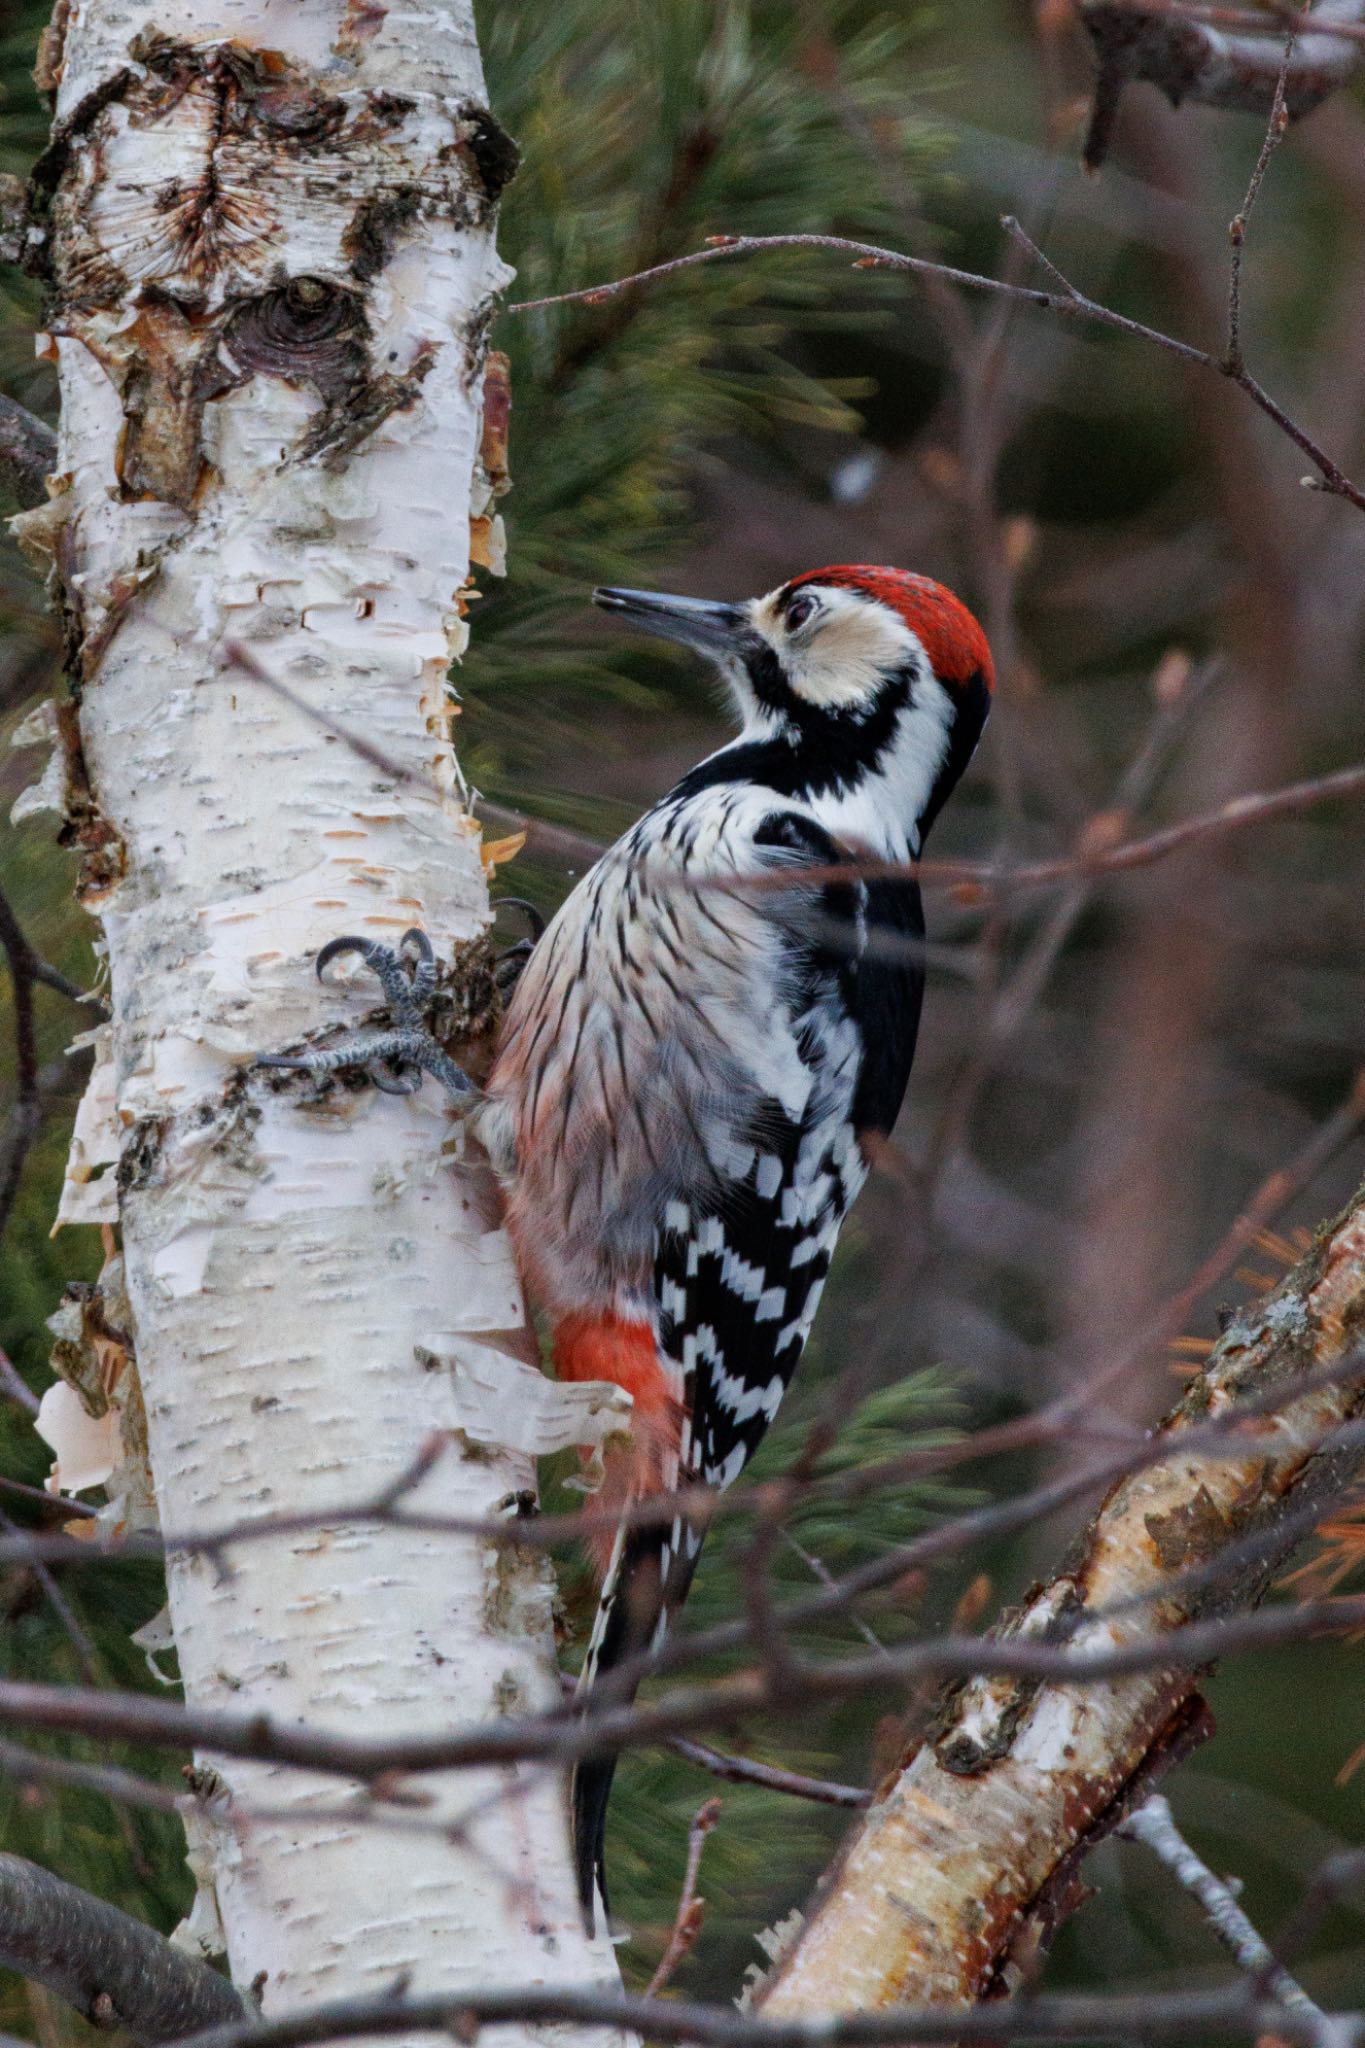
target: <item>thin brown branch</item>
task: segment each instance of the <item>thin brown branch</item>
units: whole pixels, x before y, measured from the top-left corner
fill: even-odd
[[[1000,1679],[1088,1688],[1119,1679],[1188,1672],[1224,1657],[1347,1634],[1365,1624],[1365,1594],[1222,1616],[1155,1632],[1143,1629],[1112,1646],[1058,1644],[1021,1637],[982,1638],[950,1635],[886,1649],[881,1655],[817,1663],[787,1661],[782,1694],[775,1697],[760,1670],[744,1671],[711,1685],[678,1689],[637,1708],[612,1707],[578,1718],[565,1710],[438,1734],[349,1737],[280,1723],[263,1714],[247,1716],[185,1707],[148,1696],[0,1681],[0,1716],[16,1727],[268,1761],[360,1781],[382,1790],[411,1774],[540,1760],[565,1765],[581,1756],[658,1745],[696,1729],[733,1727],[766,1710],[862,1697],[918,1679],[988,1683]]]
[[[21,507],[28,510],[46,500],[46,478],[55,467],[57,456],[57,439],[53,430],[13,399],[0,393],[0,477]]]
[[[907,2042],[1094,2041],[1221,2038],[1252,2039],[1270,2033],[1308,2048],[1320,2038],[1306,2019],[1235,1984],[1222,1991],[1039,1997],[951,2013],[923,2008],[801,2021],[774,2022],[726,2007],[569,1989],[478,1989],[427,1995],[397,1994],[319,2004],[268,2020],[192,2036],[183,2048],[311,2048],[309,2044],[430,2031],[472,2042],[484,2027],[503,2024],[617,2027],[649,2040],[708,2048],[904,2048]],[[1357,2039],[1365,2014],[1344,2012],[1334,2016],[1342,2043]]]
[[[853,1568],[830,1587],[785,1604],[778,1618],[786,1632],[853,1611],[857,1600],[969,1548],[1023,1531],[1066,1507],[1125,1481],[1134,1483],[1169,1456],[1166,1438],[1144,1432],[1121,1432],[1116,1450],[1071,1468],[1058,1479],[953,1518]],[[1190,1454],[1219,1456],[1258,1420],[1277,1415],[1293,1398],[1331,1392],[1358,1381],[1365,1358],[1351,1350],[1344,1358],[1305,1378],[1295,1390],[1270,1384],[1184,1433],[1181,1448]],[[691,1635],[677,1631],[649,1656],[620,1665],[596,1687],[596,1698],[609,1700],[647,1676],[671,1673],[704,1657],[743,1651],[749,1641],[744,1624],[734,1620]],[[1084,1393],[995,1432],[993,1448],[1018,1450],[1078,1428],[1077,1414],[1089,1404]],[[847,1489],[830,1488],[835,1497],[865,1498],[941,1465],[913,1454],[847,1475]],[[1274,1529],[1296,1540],[1311,1533],[1321,1516],[1306,1509],[1282,1514]],[[1337,1444],[1343,1455],[1359,1456],[1365,1445],[1365,1418],[1343,1426]],[[1263,1559],[1265,1544],[1252,1532],[1243,1550],[1230,1541],[1228,1561],[1240,1568]],[[1162,1585],[1162,1597],[1207,1585],[1208,1573],[1193,1569]],[[1134,1603],[1125,1598],[1115,1612],[1129,1615]],[[877,1654],[889,1659],[893,1653],[879,1645]],[[968,1440],[980,1456],[980,1439]],[[1088,1398],[1102,1398],[1102,1386]],[[946,1446],[943,1461],[953,1462]]]
[[[404,765],[366,736],[340,723],[306,700],[266,668],[246,644],[232,638],[222,644],[228,661],[293,709],[402,786],[418,786],[444,799],[445,794],[434,782]],[[591,866],[605,850],[602,844],[570,829],[530,817],[479,797],[475,801],[489,822],[504,832],[524,834],[528,853],[569,866]]]
[[[1329,1857],[1320,1867],[1299,1903],[1272,1944],[1275,1963],[1283,1968],[1298,1960],[1327,1915],[1335,1905],[1365,1884],[1365,1849],[1343,1850]]]
[[[815,1803],[855,1809],[869,1805],[872,1796],[866,1789],[812,1777],[719,1750],[686,1737],[677,1736],[667,1745],[686,1761],[726,1782],[749,1784]]]
[[[1268,791],[1247,793],[1203,814],[1135,840],[1105,843],[1118,815],[1112,809],[1092,822],[1072,854],[1055,859],[1014,865],[968,861],[865,861],[759,872],[689,886],[782,891],[792,886],[837,883],[867,879],[917,879],[922,883],[971,891],[973,900],[1149,866],[1199,839],[1251,828],[1310,810],[1321,803],[1355,799],[1365,794],[1364,764]],[[499,830],[526,833],[528,852],[571,866],[591,865],[604,850],[600,843],[574,831],[479,799],[479,807]],[[234,640],[223,649],[231,661],[384,772],[409,781],[417,779],[365,737],[330,719],[265,670],[248,649]]]
[[[1286,100],[1287,83],[1300,24],[1296,21],[1288,27],[1267,126],[1242,204],[1229,226],[1230,257],[1228,298],[1226,362],[1233,373],[1244,370],[1240,325],[1242,266],[1246,230],[1271,158],[1287,131],[1289,118]],[[1312,0],[1305,0],[1305,15]]]
[[[1313,487],[1348,500],[1360,510],[1365,510],[1365,494],[1267,391],[1242,363],[1206,350],[1193,350],[1156,330],[1116,314],[1087,298],[1035,247],[1012,216],[1004,216],[1003,224],[1013,238],[1032,249],[1037,259],[1046,266],[1047,274],[1069,292],[1074,309],[1083,315],[1134,334],[1214,370],[1238,386],[1314,464],[1319,473]]]
[[[108,1674],[90,1638],[58,1585],[50,1568],[36,1561],[31,1568],[47,1602],[72,1647],[87,1684],[98,1687],[108,1682]],[[0,1510],[0,1527],[15,1533],[17,1526],[9,1515]]]
[[[854,267],[888,269],[923,276],[931,274],[957,285],[1107,327],[1144,341],[1184,361],[1229,378],[1297,445],[1319,471],[1318,488],[1344,498],[1365,512],[1365,495],[1254,378],[1220,357],[1089,299],[1045,258],[1010,215],[1003,224],[1046,268],[1058,289],[1038,289],[966,271],[928,259],[833,235],[796,234],[756,237],[711,236],[707,247],[618,279],[566,293],[511,304],[504,310],[520,314],[568,303],[602,304],[624,292],[712,261],[733,259],[775,249],[831,250],[853,256]]]
[[[0,1347],[0,1393],[29,1416],[36,1416],[40,1405],[39,1399],[26,1384],[6,1352]]]
[[[177,2040],[194,2030],[243,2024],[243,2006],[231,1984],[201,1961],[177,1949],[152,1928],[18,1856],[0,1854],[0,1964],[45,1986],[101,2028],[124,2027],[137,2042],[152,2044]]]
[[[360,1827],[413,1837],[468,1838],[470,1815],[457,1822],[432,1810],[420,1794],[406,1787],[402,1802],[348,1792],[333,1803],[311,1803],[302,1811],[297,1803],[252,1801],[203,1790],[200,1782],[207,1774],[190,1765],[184,1772],[196,1801],[214,1810],[214,1819],[242,1836],[258,1824],[287,1823],[293,1831],[301,1827],[325,1831],[338,1827]],[[0,1740],[0,1773],[20,1784],[79,1788],[108,1800],[118,1811],[144,1809],[183,1819],[187,1794],[114,1766],[80,1763]],[[505,1785],[495,1797],[515,1797],[515,1792]]]
[[[856,1598],[972,1545],[1017,1532],[1084,1495],[1161,1463],[1166,1446],[1142,1431],[1093,1431],[1117,1449],[1043,1487],[958,1516],[879,1556],[822,1590],[785,1605],[778,1618],[785,1630],[850,1611]],[[1035,1414],[954,1442],[805,1483],[828,1501],[855,1499],[964,1462],[1049,1442],[1063,1431],[1072,1443],[1087,1433],[1083,1418],[1088,1396],[1082,1388]],[[652,1497],[632,1507],[525,1522],[503,1518],[402,1517],[407,1527],[519,1545],[580,1538],[587,1529],[663,1526],[682,1512],[697,1521],[700,1500],[713,1511],[772,1516],[772,1488],[719,1496],[697,1487]],[[1249,1424],[1274,1414],[1292,1400],[1341,1386],[1361,1369],[1353,1353],[1290,1387],[1268,1385],[1210,1418],[1182,1438],[1185,1452],[1217,1453]],[[206,1556],[222,1567],[233,1544],[316,1528],[333,1528],[376,1516],[380,1506],[372,1502],[317,1511],[305,1517],[264,1517],[197,1538],[167,1539],[167,1547],[183,1554]],[[0,1542],[0,1563],[30,1566],[39,1561],[78,1567],[162,1554],[155,1539],[134,1539],[101,1547],[66,1536],[25,1535]],[[620,1668],[614,1677],[631,1678],[672,1671],[701,1657],[745,1648],[745,1625],[732,1621],[695,1635],[674,1632],[659,1651]],[[1298,1536],[1315,1526],[1316,1516],[1297,1524],[1291,1513],[1275,1525]],[[1350,1441],[1365,1443],[1365,1421],[1350,1426]],[[611,1679],[598,1684],[598,1698],[614,1698]],[[400,1480],[381,1496],[399,1506]]]
[[[699,1808],[689,1828],[687,1857],[677,1913],[663,1954],[643,1994],[648,1999],[658,1998],[678,1966],[695,1945],[701,1930],[705,1901],[696,1895],[701,1856],[706,1838],[720,1820],[722,1801],[714,1797]]]
[[[1209,362],[1206,352],[1090,302],[1069,285],[1058,293],[1010,283],[922,257],[835,235],[797,233],[758,237],[719,235],[708,237],[706,247],[624,277],[533,300],[512,302],[504,310],[509,314],[523,314],[573,302],[595,305],[608,302],[619,294],[709,263],[738,259],[775,250],[804,249],[831,251],[852,256],[854,268],[901,271],[916,275],[932,274],[953,284],[1065,314],[1082,312],[1128,333],[1148,339],[1190,362]]]
[[[17,1198],[25,1163],[40,1130],[45,1083],[64,1078],[65,1068],[39,1074],[34,991],[36,985],[50,986],[78,1003],[97,1002],[41,958],[31,945],[7,896],[0,890],[0,942],[7,959],[13,994],[16,1094],[0,1142],[0,1234],[5,1229]]]
[[[1150,866],[1198,841],[1248,829],[1307,812],[1323,803],[1365,797],[1365,765],[1360,765],[1267,791],[1248,792],[1214,809],[1139,838],[1106,845],[1103,816],[1073,853],[1053,859],[1010,865],[979,861],[929,860],[910,862],[870,860],[795,867],[731,876],[715,884],[699,882],[691,886],[779,893],[794,886],[827,885],[869,879],[918,879],[922,884],[953,887],[962,899],[973,904],[992,900],[996,895],[1027,891],[1081,878],[1125,872]]]
[[[1365,793],[1365,767],[1354,767],[1268,791],[1254,792],[1232,799],[1214,810],[1139,838],[1110,847],[1096,846],[1067,860],[1025,865],[1001,877],[1010,886],[1028,887],[1068,878],[1072,873],[1101,874],[1124,872],[1152,864],[1198,840],[1250,828],[1304,812],[1328,801],[1358,798]]]

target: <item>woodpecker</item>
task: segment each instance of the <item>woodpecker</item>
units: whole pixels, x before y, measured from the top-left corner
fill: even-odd
[[[605,1498],[619,1502],[693,1483],[727,1488],[741,1473],[777,1412],[810,1330],[841,1224],[899,1110],[913,1056],[923,989],[923,919],[916,883],[883,870],[912,860],[979,740],[990,704],[994,668],[984,634],[964,605],[939,583],[893,568],[842,565],[806,572],[759,599],[733,605],[604,587],[595,602],[635,626],[698,650],[718,667],[740,717],[740,735],[691,771],[610,850],[570,895],[530,957],[507,1011],[478,1126],[507,1191],[507,1219],[529,1294],[548,1319],[560,1379],[616,1381],[632,1394],[632,1451],[606,1473]],[[701,1536],[681,1519],[666,1528],[622,1530],[611,1544],[579,1696],[586,1707],[594,1681],[655,1642],[685,1599]],[[580,1896],[590,1926],[604,1888],[604,1823],[614,1761],[588,1757],[574,1773],[573,1807]]]
[[[507,1221],[529,1298],[548,1323],[559,1378],[615,1381],[632,1395],[630,1449],[609,1455],[602,1500],[615,1506],[695,1483],[723,1490],[737,1480],[777,1412],[812,1325],[841,1224],[900,1108],[914,1052],[923,992],[923,914],[910,864],[981,738],[995,680],[989,647],[975,617],[940,583],[897,568],[840,564],[800,574],[763,597],[732,604],[603,587],[594,600],[630,624],[698,651],[718,668],[738,714],[739,735],[682,778],[579,882],[530,954],[506,1009],[494,1062],[473,1117],[505,1191]],[[576,1700],[588,1712],[595,1683],[658,1643],[683,1602],[697,1563],[701,1534],[681,1517],[656,1526],[623,1527],[602,1544],[600,1600]],[[469,1085],[414,1027],[415,998],[395,956],[367,942],[335,940],[318,962],[349,946],[362,950],[386,987],[399,1029],[367,1039],[362,1052],[436,1074],[454,1094]],[[579,1895],[588,1927],[607,1903],[603,1833],[615,1760],[587,1756],[575,1771],[572,1798]],[[270,1063],[328,1071],[348,1058],[344,1048]],[[429,948],[413,976],[420,994],[430,977]]]

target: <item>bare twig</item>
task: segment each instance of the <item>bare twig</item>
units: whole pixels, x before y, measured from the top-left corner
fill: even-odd
[[[815,1803],[855,1809],[869,1805],[872,1794],[862,1788],[816,1778],[721,1751],[686,1737],[677,1736],[667,1745],[685,1760],[727,1782],[747,1783]]]
[[[40,1406],[39,1399],[26,1384],[6,1352],[0,1347],[0,1393],[31,1417],[36,1415]]]
[[[782,1528],[781,1533],[783,1542],[805,1565],[822,1586],[832,1591],[836,1588],[837,1581],[822,1560],[806,1548],[789,1528]],[[850,1618],[865,1643],[874,1650],[881,1651],[884,1647],[873,1629],[857,1613],[852,1613]]]
[[[446,794],[436,783],[400,762],[366,736],[340,723],[306,700],[266,668],[246,644],[232,638],[223,643],[223,652],[231,663],[288,705],[401,786],[417,786],[444,800]],[[605,849],[600,843],[565,827],[529,817],[476,796],[476,805],[499,830],[525,834],[527,852],[545,859],[564,862],[566,866],[592,865]]]
[[[87,1684],[98,1687],[106,1683],[108,1675],[89,1636],[62,1592],[50,1568],[41,1562],[35,1562],[31,1567],[46,1600],[72,1647]],[[10,1516],[0,1510],[0,1526],[14,1533],[17,1527]]]
[[[1230,1886],[1203,1862],[1176,1826],[1168,1800],[1158,1792],[1119,1824],[1115,1832],[1148,1848],[1198,1903],[1218,1940],[1227,1948],[1240,1968],[1258,1980],[1258,1989],[1287,2007],[1321,2022],[1326,2016],[1280,1964],[1241,1908]]]
[[[1365,1594],[1214,1618],[1154,1632],[1139,1631],[1121,1643],[1081,1647],[1022,1638],[981,1638],[952,1635],[889,1648],[880,1655],[816,1663],[787,1661],[781,1697],[773,1695],[762,1671],[746,1670],[708,1686],[681,1688],[636,1708],[608,1707],[588,1717],[557,1710],[444,1733],[346,1736],[274,1721],[269,1716],[220,1713],[141,1695],[0,1681],[0,1716],[15,1726],[274,1762],[377,1785],[410,1774],[541,1760],[565,1765],[585,1755],[656,1746],[695,1729],[734,1727],[760,1711],[860,1697],[912,1679],[1042,1681],[1078,1688],[1174,1670],[1184,1673],[1224,1657],[1351,1632],[1365,1624]]]
[[[155,1930],[20,1857],[0,1854],[0,1964],[47,1987],[100,2027],[125,2027],[135,2041],[151,2044],[177,2040],[196,2029],[237,2025],[245,2020],[241,2000],[229,1982],[199,1960],[175,1948]]]
[[[0,891],[0,945],[5,951],[13,990],[16,1092],[0,1145],[0,1233],[5,1229],[18,1193],[26,1158],[39,1132],[45,1075],[40,1075],[37,1057],[37,1039],[33,992],[36,985],[46,985],[79,1003],[97,1002],[40,957],[30,943],[8,898]],[[66,1070],[57,1069],[54,1079]]]
[[[1329,1857],[1320,1867],[1302,1898],[1272,1945],[1276,1966],[1288,1966],[1298,1959],[1330,1910],[1340,1900],[1358,1890],[1365,1881],[1365,1848],[1341,1851]]]
[[[1042,1487],[960,1515],[872,1559],[821,1591],[787,1604],[779,1618],[788,1629],[846,1611],[857,1597],[969,1546],[1019,1531],[1083,1494],[1149,1470],[1167,1457],[1165,1441],[1138,1430],[1086,1430],[1083,1411],[1104,1385],[1098,1377],[1031,1416],[852,1471],[807,1477],[806,1488],[830,1502],[848,1502],[982,1457],[1019,1451],[1051,1441],[1063,1430],[1070,1440],[1091,1433],[1111,1448],[1095,1462]],[[697,1522],[704,1506],[713,1514],[772,1515],[771,1489],[764,1487],[724,1494],[695,1486],[650,1496],[633,1505],[537,1518],[530,1523],[506,1517],[460,1517],[400,1512],[397,1482],[368,1502],[240,1522],[202,1535],[130,1538],[100,1546],[62,1535],[27,1533],[0,1541],[0,1564],[50,1563],[79,1568],[173,1553],[222,1561],[234,1545],[384,1517],[382,1502],[393,1499],[390,1517],[408,1528],[522,1547],[544,1548],[602,1530],[665,1526],[681,1513]],[[1353,1382],[1365,1367],[1365,1357],[1352,1353],[1292,1383],[1271,1382],[1186,1430],[1181,1440],[1184,1453],[1217,1454],[1238,1440],[1246,1426],[1280,1411],[1295,1400]],[[743,1623],[725,1623],[698,1634],[675,1633],[631,1671],[634,1677],[673,1670],[699,1656],[733,1652],[746,1644]],[[1365,1442],[1365,1421],[1350,1426]],[[602,1681],[597,1693],[609,1694],[611,1681]]]
[[[1365,797],[1365,766],[1353,766],[1321,777],[1237,797],[1212,810],[1136,839],[1105,845],[1102,833],[1095,833],[1072,854],[1053,859],[1009,865],[975,861],[926,860],[919,863],[871,860],[789,868],[729,876],[714,886],[728,890],[745,889],[778,893],[793,887],[853,882],[864,879],[918,879],[923,883],[953,887],[965,901],[975,904],[1001,893],[1020,892],[1070,881],[1077,877],[1128,872],[1154,864],[1195,842],[1301,814],[1323,803]]]
[[[1272,790],[1247,793],[1215,809],[1135,840],[1107,843],[1102,833],[1092,830],[1068,857],[1011,865],[974,861],[863,861],[730,875],[713,884],[703,879],[687,886],[783,892],[793,887],[873,879],[913,879],[970,892],[974,902],[992,894],[1019,892],[1148,866],[1198,840],[1254,827],[1305,812],[1325,802],[1352,800],[1365,794],[1365,766],[1355,766]],[[479,806],[499,829],[526,832],[529,851],[573,865],[590,864],[603,852],[602,844],[573,831],[479,799]],[[229,642],[224,652],[257,680],[386,773],[403,780],[420,780],[369,740],[330,719],[273,676],[238,642]]]
[[[1144,341],[1184,361],[1229,378],[1289,437],[1319,471],[1315,486],[1365,511],[1365,495],[1247,370],[1232,367],[1223,357],[1155,329],[1086,297],[1038,250],[1011,215],[1003,223],[1016,241],[1044,264],[1057,289],[1047,290],[1025,286],[839,236],[810,234],[709,238],[709,246],[629,276],[573,291],[509,305],[508,313],[523,313],[572,302],[605,303],[620,293],[711,261],[732,259],[774,249],[828,249],[853,256],[854,267],[888,269],[923,276],[930,272],[955,284],[1108,327]]]
[[[471,2042],[484,2027],[507,2023],[625,2028],[646,2039],[709,2048],[904,2048],[905,2042],[1159,2040],[1211,2036],[1251,2039],[1264,2032],[1309,2045],[1317,2038],[1306,2020],[1269,2000],[1256,2000],[1239,1983],[1222,1991],[1038,1997],[1011,2003],[992,2002],[973,2011],[911,2008],[813,2020],[774,2022],[724,2007],[579,1990],[523,1987],[420,1995],[402,1994],[320,2003],[277,2018],[192,2036],[183,2048],[309,2048],[309,2044],[426,2031],[448,2033]],[[1365,2014],[1334,2015],[1343,2043],[1361,2039]]]
[[[696,1893],[701,1856],[706,1837],[719,1822],[723,1802],[714,1797],[699,1808],[689,1829],[686,1865],[677,1912],[664,1953],[646,1988],[645,1997],[651,1999],[658,1997],[671,1978],[678,1965],[694,1946],[701,1930],[705,1903]]]
[[[1248,223],[1270,160],[1288,128],[1289,116],[1286,101],[1286,88],[1299,25],[1296,21],[1288,28],[1266,131],[1241,207],[1229,225],[1230,254],[1226,362],[1233,373],[1244,368],[1240,329],[1240,306],[1243,250]],[[1304,13],[1312,0],[1305,0]]]

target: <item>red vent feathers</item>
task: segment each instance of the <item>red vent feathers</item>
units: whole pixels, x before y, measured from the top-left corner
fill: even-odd
[[[994,686],[994,667],[988,643],[975,617],[952,592],[928,577],[895,568],[857,564],[829,566],[804,573],[786,585],[788,591],[815,583],[859,591],[893,609],[919,638],[941,682],[963,684],[979,673],[991,691]]]
[[[607,1510],[675,1485],[683,1411],[660,1359],[655,1334],[649,1323],[625,1319],[608,1312],[573,1312],[560,1317],[554,1325],[553,1354],[558,1378],[568,1381],[613,1381],[633,1396],[629,1447],[608,1452],[604,1482],[594,1505]],[[608,1526],[587,1539],[600,1575],[606,1575],[615,1535]]]

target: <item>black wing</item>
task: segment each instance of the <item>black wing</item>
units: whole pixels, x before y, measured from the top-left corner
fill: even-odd
[[[865,1175],[862,1134],[891,1130],[913,1059],[923,986],[923,924],[918,887],[911,881],[860,878],[798,887],[772,904],[789,943],[789,1005],[801,1059],[811,1077],[810,1101],[798,1117],[770,1098],[759,1105],[736,1144],[751,1155],[743,1172],[720,1176],[660,1233],[653,1267],[661,1352],[682,1369],[685,1409],[682,1477],[725,1487],[738,1477],[772,1421],[804,1348],[844,1217]],[[685,1598],[702,1544],[699,1532],[676,1521],[668,1531],[638,1530],[624,1535],[605,1586],[587,1666],[589,1682],[651,1647]],[[575,1770],[573,1800],[580,1897],[591,1925],[595,1884],[605,1901],[604,1827],[615,1758],[590,1756]],[[759,851],[775,864],[819,868],[850,865],[848,853],[823,829],[798,813],[777,811],[754,834]]]
[[[918,886],[906,878],[859,878],[818,883],[790,909],[779,908],[792,953],[792,1003],[801,1051],[815,1081],[806,1115],[794,1120],[775,1102],[765,1103],[745,1137],[756,1155],[744,1178],[727,1181],[712,1209],[662,1237],[654,1266],[662,1349],[685,1369],[685,1397],[691,1412],[689,1469],[698,1480],[731,1484],[762,1439],[802,1353],[844,1217],[864,1177],[863,1135],[889,1132],[899,1110],[913,1058],[923,991],[923,920]],[[779,810],[760,826],[755,843],[802,868],[850,867],[850,855],[826,830],[798,813]]]

